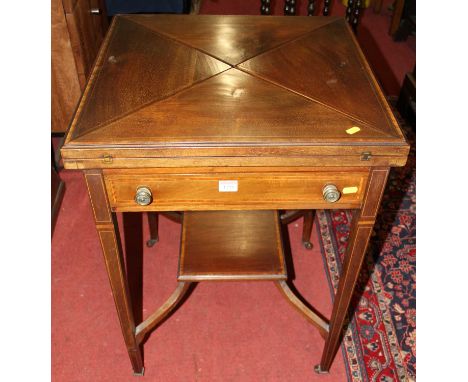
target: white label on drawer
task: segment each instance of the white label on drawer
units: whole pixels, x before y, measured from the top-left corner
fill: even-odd
[[[238,181],[236,180],[220,180],[219,183],[219,192],[237,192],[238,190]]]

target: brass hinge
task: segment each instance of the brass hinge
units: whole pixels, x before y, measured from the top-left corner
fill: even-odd
[[[113,159],[113,157],[109,154],[104,154],[103,157],[103,163],[112,163]]]
[[[371,152],[363,152],[361,155],[361,160],[364,161],[369,161],[372,157],[372,156]]]

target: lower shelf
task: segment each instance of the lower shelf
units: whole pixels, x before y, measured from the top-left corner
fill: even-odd
[[[202,212],[184,212],[182,235],[179,264],[178,281],[223,280],[286,280],[287,276],[280,227],[278,211],[204,211]]]
[[[273,281],[290,304],[302,314],[308,321],[316,327],[323,338],[327,338],[329,331],[329,323],[321,314],[305,304],[295,294],[288,284],[280,226],[280,219],[277,211],[204,211],[202,212],[184,212],[183,217],[177,288],[161,307],[136,327],[135,338],[137,343],[141,345],[147,335],[170,314],[183,299],[193,282],[205,281],[242,280],[263,281],[268,280]]]

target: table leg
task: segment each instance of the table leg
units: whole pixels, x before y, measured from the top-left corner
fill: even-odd
[[[371,235],[375,220],[377,214],[389,171],[389,168],[376,168],[371,171],[370,178],[367,187],[365,198],[361,210],[357,211],[352,222],[352,227],[344,262],[343,268],[333,306],[329,329],[329,333],[326,340],[320,364],[314,367],[317,373],[327,373],[339,347],[342,336],[343,326],[349,307],[357,279],[365,256],[368,243]]]
[[[304,212],[303,225],[302,242],[305,248],[308,249],[312,249],[311,236],[313,225],[314,218],[315,214],[315,210],[305,210]]]
[[[126,269],[126,279],[128,287],[134,321],[137,324],[143,320],[143,270],[144,266],[143,245],[143,217],[141,212],[122,212],[122,221],[124,241],[125,244],[123,250],[125,262],[124,269]]]
[[[157,212],[152,212],[152,211],[147,213],[149,228],[150,234],[150,238],[146,243],[147,247],[153,247],[159,240],[158,225],[159,217]]]
[[[131,301],[124,267],[122,259],[122,253],[118,227],[115,214],[111,212],[106,192],[102,174],[99,170],[89,170],[85,172],[85,178],[94,215],[95,224],[98,232],[104,256],[107,271],[123,335],[129,356],[135,375],[143,375],[144,371],[142,353],[140,346],[138,346],[135,336],[135,324],[131,306]]]

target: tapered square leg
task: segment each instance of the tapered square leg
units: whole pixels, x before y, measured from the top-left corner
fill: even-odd
[[[350,304],[356,282],[358,278],[363,260],[365,256],[367,247],[372,231],[382,196],[385,187],[389,169],[385,168],[381,169],[378,168],[371,171],[362,208],[356,212],[353,219],[351,232],[344,261],[343,270],[339,283],[333,306],[328,336],[327,336],[320,364],[315,367],[316,373],[324,373],[328,372],[338,349],[342,335],[343,326]]]
[[[306,249],[312,249],[311,236],[313,224],[313,222],[315,214],[315,210],[305,210],[304,213],[303,225],[302,240],[303,244]]]
[[[158,224],[159,217],[157,212],[149,212],[147,213],[149,228],[150,234],[150,238],[146,243],[147,247],[152,247],[159,241]]]
[[[111,212],[102,175],[100,171],[96,170],[89,170],[84,172],[94,216],[95,223],[98,233],[102,249],[115,304],[119,318],[123,335],[129,356],[135,375],[142,375],[144,371],[142,354],[141,349],[136,340],[135,333],[135,324],[132,310],[132,306],[124,267],[122,259],[122,253],[118,228],[115,214]]]

